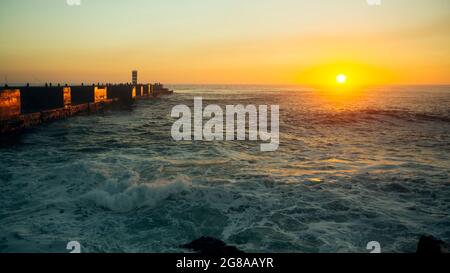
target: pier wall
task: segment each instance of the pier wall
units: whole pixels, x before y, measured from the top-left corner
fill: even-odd
[[[70,87],[71,92],[71,99],[72,105],[77,105],[89,103],[93,103],[102,102],[107,100],[107,87],[91,86],[72,86],[74,87]]]
[[[64,87],[63,90],[64,102],[64,106],[67,107],[71,105],[72,104],[71,93],[71,88],[69,87]]]
[[[150,84],[133,85],[125,84],[118,84],[120,85],[92,86],[59,86],[30,87],[31,86],[12,88],[0,88],[0,134],[12,133],[44,123],[69,117],[83,112],[94,113],[104,108],[114,102],[131,103],[134,99],[149,98],[157,97],[168,92],[168,89],[164,88],[159,84],[154,85]]]
[[[18,89],[13,89],[11,90],[0,90],[0,120],[6,120],[15,118],[19,117],[21,111],[20,90]]]
[[[117,100],[128,102],[132,100],[134,96],[133,95],[133,90],[136,90],[132,87],[134,86],[126,85],[109,85],[111,86],[107,86],[107,98],[110,99],[119,99]]]
[[[93,86],[75,86],[71,87],[71,99],[72,105],[77,105],[84,104],[92,102],[94,102],[95,97],[94,94],[95,87]]]
[[[173,91],[168,89],[169,88],[165,88],[162,84],[158,83],[153,85],[153,93],[152,91],[153,96],[157,97],[163,95],[168,95],[173,94]]]
[[[151,88],[150,86],[152,85],[148,84],[146,84],[142,86],[142,96],[149,96],[150,94]]]
[[[60,108],[64,108],[66,99],[65,100],[65,96],[64,87],[27,87],[23,88],[20,88],[21,112],[24,113],[31,113]]]
[[[140,97],[143,96],[143,85],[137,85],[135,86],[136,90],[136,97]]]
[[[94,101],[95,103],[104,102],[107,100],[107,87],[95,87],[94,92]]]
[[[154,85],[150,84],[149,87],[149,95],[152,96],[153,96],[154,92]]]

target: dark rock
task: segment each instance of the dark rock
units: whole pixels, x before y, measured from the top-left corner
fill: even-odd
[[[419,241],[417,251],[418,254],[436,254],[449,253],[449,245],[442,241],[430,235],[422,235]]]
[[[202,237],[195,240],[190,243],[180,246],[186,249],[190,249],[205,255],[235,255],[244,253],[235,247],[226,245],[223,241],[210,237]]]

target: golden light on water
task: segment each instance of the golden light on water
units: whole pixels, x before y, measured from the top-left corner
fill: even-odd
[[[372,86],[385,83],[387,79],[382,71],[374,69],[370,67],[348,61],[346,62],[332,63],[316,67],[307,74],[304,74],[302,80],[310,82],[309,86],[315,90],[319,100],[333,109],[344,109],[351,108],[351,105],[362,98],[365,94],[365,90]]]
[[[395,82],[393,76],[387,71],[379,67],[374,66],[355,61],[350,58],[346,60],[324,60],[322,63],[301,71],[297,75],[297,79],[298,83],[304,85],[324,90],[333,90],[340,94],[352,92],[374,86],[386,85]]]

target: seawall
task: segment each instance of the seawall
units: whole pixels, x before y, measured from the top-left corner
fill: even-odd
[[[28,128],[34,127],[44,123],[66,118],[82,113],[95,113],[113,104],[122,103],[128,104],[137,99],[148,99],[157,98],[163,95],[169,95],[174,93],[160,84],[140,84],[136,85],[122,84],[107,84],[109,85],[73,86],[53,86],[49,85],[36,87],[5,87],[0,89],[0,135],[16,133]]]

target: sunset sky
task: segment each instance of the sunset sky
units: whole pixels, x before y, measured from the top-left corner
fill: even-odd
[[[345,73],[349,79],[362,84],[450,84],[450,0],[382,0],[381,6],[369,6],[366,0],[121,0],[82,0],[81,6],[68,6],[65,0],[1,0],[0,5],[0,28],[2,35],[0,46],[0,82],[21,83],[66,82],[70,83],[89,82],[129,82],[132,68],[140,71],[140,81],[174,83],[316,84],[328,80],[340,73]]]

